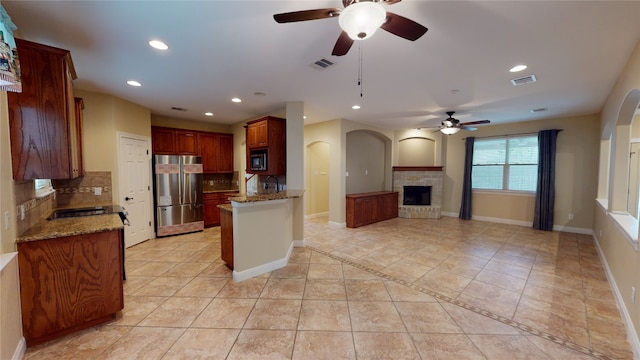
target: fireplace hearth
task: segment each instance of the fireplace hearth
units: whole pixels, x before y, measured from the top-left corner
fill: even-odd
[[[431,186],[403,186],[403,205],[431,205]]]

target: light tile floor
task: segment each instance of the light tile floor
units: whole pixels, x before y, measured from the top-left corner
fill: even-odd
[[[240,283],[233,283],[231,273],[220,259],[220,228],[210,228],[200,233],[150,240],[126,250],[125,308],[116,320],[27,350],[26,359],[466,359],[633,359],[621,317],[590,235],[536,231],[526,227],[444,218],[438,220],[394,219],[356,229],[335,229],[328,225],[326,217],[305,221],[306,248],[295,248],[286,267]]]

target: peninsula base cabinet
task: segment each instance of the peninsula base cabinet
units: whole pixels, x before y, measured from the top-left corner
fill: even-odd
[[[353,194],[346,195],[346,222],[348,228],[354,228],[393,218],[398,217],[398,192],[382,191],[384,192],[376,192]]]
[[[23,334],[29,347],[112,319],[124,307],[123,282],[122,232],[117,230],[49,239],[21,242],[17,244],[18,252]]]
[[[234,260],[233,227],[233,213],[232,209],[221,209],[220,213],[221,231],[221,259],[226,263],[228,267],[232,270],[234,269]]]

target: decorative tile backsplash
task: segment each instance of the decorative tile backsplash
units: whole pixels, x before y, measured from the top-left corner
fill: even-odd
[[[203,174],[203,191],[228,190],[238,190],[238,171],[233,173],[225,174]]]
[[[57,207],[80,206],[91,206],[99,204],[111,204],[113,198],[111,172],[107,171],[97,171],[95,172],[86,172],[85,176],[74,179],[66,180],[53,180],[53,186],[57,194]],[[96,188],[99,189],[100,194],[96,196]]]

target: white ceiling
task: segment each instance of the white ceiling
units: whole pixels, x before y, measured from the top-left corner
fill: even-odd
[[[454,110],[461,121],[491,120],[492,124],[595,113],[599,111],[640,37],[640,1],[405,1],[385,6],[387,10],[411,19],[429,28],[425,36],[412,43],[380,29],[372,38],[354,44],[347,56],[337,57],[330,55],[340,31],[337,18],[282,24],[274,22],[272,14],[300,10],[343,6],[341,0],[309,1],[11,1],[3,0],[2,4],[18,27],[18,34],[25,39],[71,50],[78,77],[73,86],[80,89],[110,94],[150,108],[153,114],[226,124],[238,123],[264,114],[282,111],[287,101],[303,101],[308,123],[341,118],[389,129],[406,129],[437,123],[446,117],[445,111]],[[514,87],[509,80],[534,74],[538,82]],[[169,45],[169,51],[161,52],[146,45],[150,39],[161,39]],[[334,66],[321,71],[312,68],[310,64],[323,58],[336,62]],[[359,43],[362,54],[362,98],[357,83],[359,70]],[[521,73],[511,74],[508,69],[522,62],[530,67]],[[139,81],[144,85],[136,89],[125,84],[131,78]],[[243,99],[241,104],[231,103],[230,99],[237,96]],[[549,108],[546,112],[534,114],[530,109]],[[177,112],[170,107],[187,108],[188,112]],[[362,105],[360,110],[351,110],[353,104]],[[203,116],[206,111],[214,112],[214,117]]]

